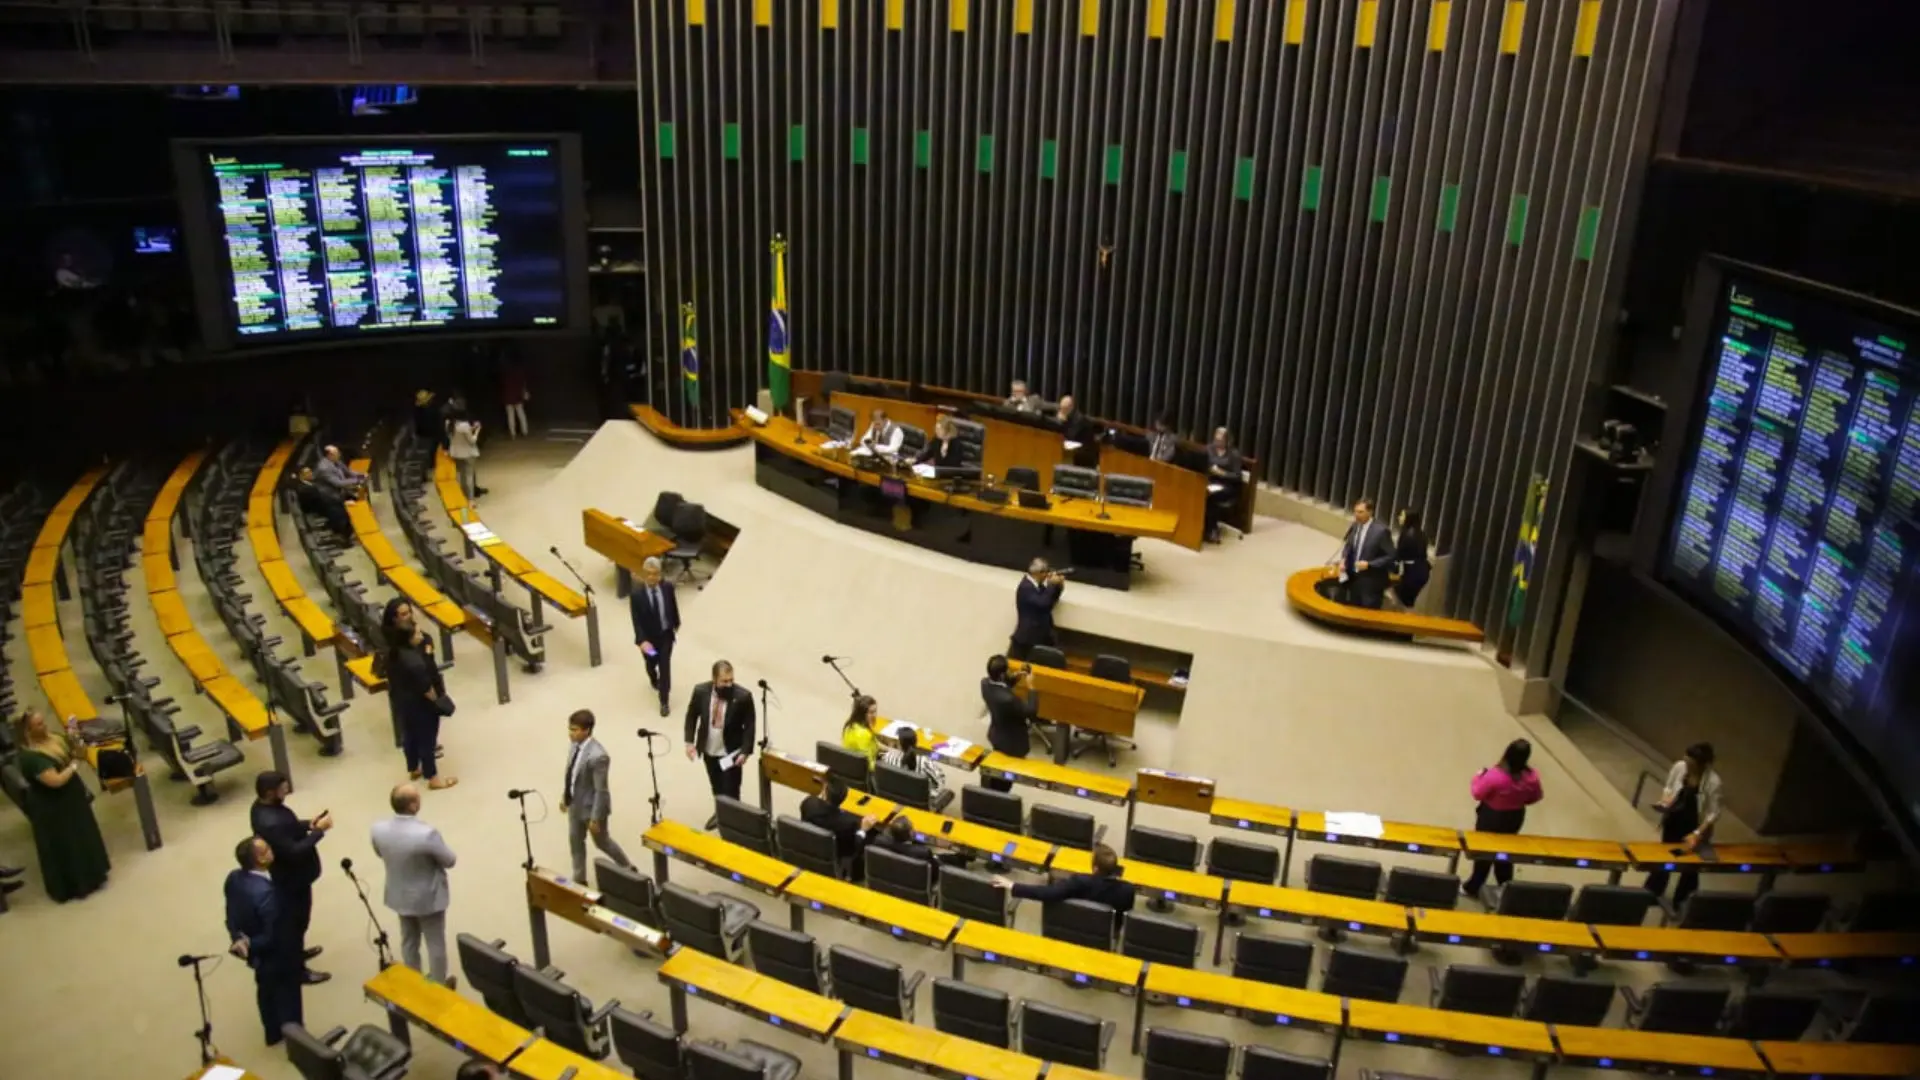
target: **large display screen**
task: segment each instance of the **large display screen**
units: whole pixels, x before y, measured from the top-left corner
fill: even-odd
[[[1920,534],[1920,364],[1913,352],[1920,321],[1906,311],[1729,267],[1717,277],[1699,380],[1671,493],[1671,510],[1655,576],[1763,652],[1806,696],[1823,706],[1875,764],[1910,814],[1920,819]]]
[[[439,329],[475,331],[564,327],[570,320],[569,174],[560,138],[546,137],[355,142],[286,140],[191,144],[180,156],[189,223],[199,222],[205,269],[203,316],[218,318],[210,339],[233,346],[283,344]]]

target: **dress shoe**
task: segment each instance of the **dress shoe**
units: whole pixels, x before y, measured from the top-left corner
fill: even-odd
[[[669,716],[671,711],[669,705],[663,701],[660,707],[660,716],[664,718]]]
[[[718,820],[717,814],[708,819],[703,828],[707,831],[712,831],[717,828]]]
[[[8,881],[0,881],[0,895],[9,894],[19,890],[25,886],[25,881],[10,880]]]
[[[25,871],[20,867],[10,867],[0,866],[0,879],[8,879],[20,876]]]
[[[303,981],[305,985],[318,985],[326,982],[331,979],[330,973],[311,970],[306,970],[303,975]]]
[[[312,946],[305,949],[303,953],[303,959],[310,960],[318,957],[323,951],[323,947],[319,946]]]

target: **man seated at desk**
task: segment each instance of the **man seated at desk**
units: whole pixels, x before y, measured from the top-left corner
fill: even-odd
[[[933,439],[928,442],[916,459],[916,463],[941,468],[960,468],[966,465],[963,455],[963,448],[957,436],[956,427],[950,417],[942,415],[935,422]]]
[[[889,420],[883,409],[873,410],[870,426],[857,442],[854,453],[878,456],[890,462],[898,457],[904,438],[904,429]]]
[[[296,502],[302,513],[323,518],[331,532],[340,539],[350,541],[353,537],[353,529],[344,502],[340,496],[316,483],[313,470],[303,466],[299,471],[296,487]]]
[[[337,446],[329,445],[324,447],[322,459],[318,462],[317,476],[321,485],[337,494],[343,499],[353,499],[367,483],[367,476],[351,469],[342,459],[341,452]]]
[[[808,796],[801,801],[800,816],[802,821],[828,832],[834,836],[838,861],[843,865],[850,865],[849,880],[860,881],[865,876],[861,851],[877,830],[879,820],[872,815],[861,817],[841,808],[849,793],[845,783],[837,777],[829,776],[822,794]]]
[[[1035,415],[1042,413],[1044,404],[1038,395],[1030,392],[1028,385],[1025,381],[1016,379],[1011,383],[1009,395],[1003,404],[1008,408]]]
[[[1103,432],[1098,423],[1078,409],[1074,397],[1065,394],[1060,400],[1056,416],[1068,451],[1072,456],[1074,464],[1090,468],[1097,467],[1099,456],[1098,442]]]
[[[873,834],[867,846],[885,850],[909,859],[931,863],[965,867],[970,860],[966,854],[957,852],[937,853],[928,845],[916,839],[913,823],[906,816],[898,816]]]
[[[1122,878],[1122,872],[1117,854],[1105,844],[1095,844],[1092,856],[1092,875],[1071,875],[1045,885],[1017,884],[1000,875],[992,879],[999,888],[1009,889],[1016,898],[1040,900],[1043,904],[1073,899],[1089,901],[1113,909],[1116,926],[1133,907],[1136,893]]]

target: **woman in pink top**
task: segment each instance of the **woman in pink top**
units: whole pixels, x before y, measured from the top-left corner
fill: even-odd
[[[1518,834],[1523,826],[1526,807],[1541,800],[1543,794],[1538,772],[1528,767],[1532,745],[1523,738],[1510,743],[1498,764],[1481,770],[1472,780],[1470,790],[1477,803],[1475,829],[1482,832]],[[1475,860],[1474,871],[1461,888],[1465,896],[1477,900],[1490,872],[1502,886],[1511,881],[1513,874],[1511,861]]]

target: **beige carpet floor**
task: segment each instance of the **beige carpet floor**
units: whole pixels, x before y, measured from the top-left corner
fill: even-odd
[[[547,551],[556,544],[600,590],[607,664],[588,667],[584,624],[563,621],[548,638],[548,667],[535,675],[514,668],[511,705],[495,705],[489,665],[467,641],[448,679],[461,710],[444,726],[445,770],[462,778],[458,788],[429,794],[422,812],[459,852],[449,925],[531,955],[520,873],[521,835],[509,788],[538,787],[531,841],[542,864],[566,866],[565,823],[555,804],[566,753],[566,716],[592,707],[614,761],[614,837],[639,859],[646,822],[647,771],[635,728],[660,725],[607,561],[583,549],[579,514],[590,505],[642,519],[660,489],[678,490],[741,529],[740,540],[704,589],[681,588],[685,624],[674,667],[676,711],[715,658],[730,658],[745,683],[767,678],[777,695],[768,723],[777,747],[803,752],[835,734],[847,711],[844,686],[818,661],[823,652],[852,657],[847,673],[890,714],[980,738],[979,673],[1010,630],[1015,577],[837,526],[756,487],[749,449],[695,454],[668,450],[631,423],[609,423],[583,445],[538,439],[492,445],[482,467],[484,520],[542,568],[566,576]],[[1545,718],[1508,716],[1486,663],[1465,649],[1360,641],[1302,621],[1284,605],[1284,575],[1326,557],[1327,536],[1264,518],[1249,537],[1198,553],[1147,543],[1147,572],[1130,593],[1071,586],[1058,613],[1063,627],[1193,654],[1192,686],[1183,698],[1156,699],[1119,771],[1153,765],[1214,777],[1223,792],[1306,808],[1370,811],[1393,819],[1469,825],[1468,778],[1515,736],[1533,736],[1548,798],[1529,819],[1530,832],[1640,838],[1647,826]],[[33,872],[0,926],[9,989],[0,1022],[10,1076],[184,1076],[195,1063],[193,984],[175,957],[223,950],[221,884],[246,825],[253,773],[271,766],[265,743],[256,743],[245,766],[222,775],[219,804],[191,807],[185,786],[154,778],[165,848],[143,851],[130,796],[101,796],[95,806],[116,866],[109,886],[91,899],[59,907],[46,899]],[[309,738],[293,735],[296,810],[334,813],[310,934],[334,980],[305,994],[309,1027],[381,1022],[359,987],[375,970],[369,924],[338,862],[352,856],[379,904],[381,874],[367,835],[404,771],[383,698],[359,696],[345,716],[346,752],[325,760]],[[589,997],[666,1013],[667,997],[650,966],[609,941],[554,923],[553,961]],[[220,1049],[269,1080],[295,1076],[282,1054],[262,1047],[249,973],[229,959],[210,974],[209,995]],[[1138,1076],[1139,1061],[1125,1051],[1128,1004],[1028,975],[971,965],[970,979],[1122,1022],[1108,1070]],[[1523,1076],[1516,1064],[1350,1042],[1340,1075],[1368,1066],[1444,1076]],[[179,722],[221,727],[160,638],[136,568],[129,593],[139,648],[186,709]],[[810,1076],[831,1075],[832,1053],[699,1002],[691,1015],[697,1036],[767,1040],[799,1054]],[[1324,1054],[1327,1038],[1152,1008],[1147,1022]],[[703,770],[682,757],[678,740],[659,768],[667,815],[698,826],[710,811]],[[844,943],[940,975],[948,957],[816,916],[809,929],[825,943]],[[1425,1003],[1428,966],[1486,962],[1482,952],[1429,948],[1416,957],[1402,1001]],[[194,572],[188,560],[180,580],[203,634],[241,666]],[[98,701],[107,688],[85,653],[78,600],[60,605],[77,670]],[[0,806],[0,861],[32,864],[31,838],[21,815]],[[450,1077],[459,1059],[452,1049],[416,1036],[415,1077]],[[298,642],[244,552],[241,567],[271,628]],[[1199,816],[1146,807],[1141,822],[1210,836]],[[1666,973],[1647,965],[1608,965],[1602,976],[1642,984]],[[314,596],[325,598],[283,520],[289,560]],[[17,636],[7,656],[29,699],[37,687]],[[305,667],[337,695],[332,659],[324,652]],[[712,890],[721,882],[682,865],[673,880]],[[392,540],[404,547],[385,494],[375,500]],[[1097,811],[1118,841],[1124,815]],[[794,813],[798,796],[780,791],[775,810]],[[1039,910],[1028,904],[1020,925],[1037,933]],[[760,898],[761,910],[784,925],[779,903]],[[357,551],[349,558],[370,583],[373,569]],[[1404,855],[1411,865],[1440,869],[1441,861]],[[932,1023],[924,989],[919,1018]]]

